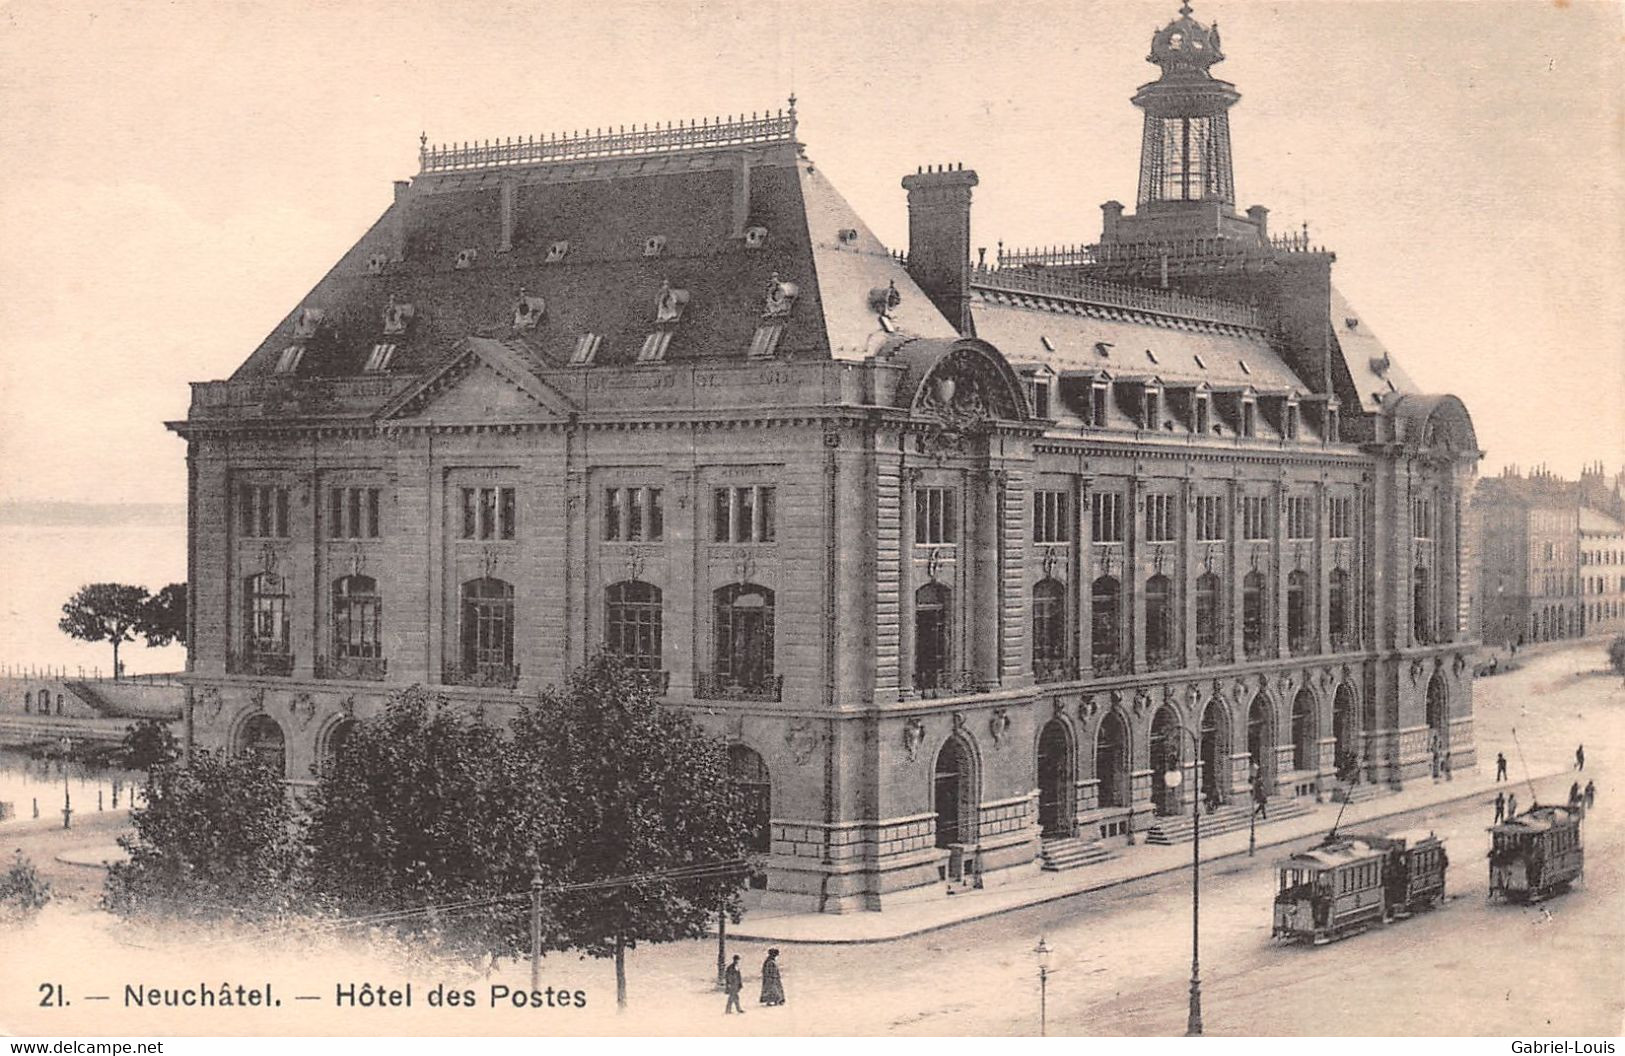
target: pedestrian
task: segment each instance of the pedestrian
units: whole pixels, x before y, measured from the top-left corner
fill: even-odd
[[[1571,786],[1568,799],[1568,805],[1571,810],[1578,809],[1582,801],[1582,795],[1579,783],[1576,780]]]
[[[1503,753],[1498,752],[1496,760],[1496,764],[1495,783],[1507,780],[1507,761]]]
[[[725,971],[725,987],[728,999],[725,1009],[725,1014],[736,1012],[743,1014],[745,1010],[741,1007],[740,996],[743,986],[742,972],[739,966],[740,956],[736,954]]]
[[[760,1003],[765,1006],[776,1006],[785,1004],[785,998],[780,971],[777,959],[780,951],[776,948],[769,948],[762,967],[762,975]]]
[[[1506,797],[1504,793],[1498,792],[1494,802],[1495,806],[1495,811],[1494,824],[1500,824],[1504,819],[1505,815]]]
[[[1588,780],[1583,792],[1583,797],[1586,809],[1590,811],[1594,804],[1595,796],[1595,787],[1593,781]]]
[[[1507,800],[1506,820],[1511,821],[1515,819],[1517,815],[1516,807],[1517,807],[1516,794],[1509,794]]]
[[[1585,757],[1583,743],[1577,747],[1575,754],[1576,766],[1576,770],[1583,771],[1585,763]]]
[[[1267,822],[1267,805],[1268,797],[1264,781],[1261,775],[1253,781],[1253,796],[1255,803],[1255,813]]]

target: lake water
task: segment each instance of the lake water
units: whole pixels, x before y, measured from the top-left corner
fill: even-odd
[[[112,673],[112,648],[106,643],[82,643],[65,635],[57,627],[63,604],[85,583],[115,582],[145,586],[154,593],[168,583],[184,581],[187,572],[184,513],[173,523],[28,524],[0,523],[0,666],[66,669],[71,674]],[[152,673],[183,670],[186,651],[177,645],[153,649],[139,640],[120,647],[126,673]]]
[[[0,802],[11,802],[15,811],[13,820],[0,825],[31,820],[34,801],[38,801],[40,817],[60,819],[64,801],[64,767],[66,771],[66,790],[76,816],[97,812],[99,792],[103,810],[114,810],[114,797],[117,793],[117,809],[127,809],[144,775],[135,772],[55,759],[32,759],[25,753],[11,749],[0,749]]]

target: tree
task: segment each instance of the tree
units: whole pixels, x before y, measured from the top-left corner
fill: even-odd
[[[1612,671],[1616,674],[1625,675],[1625,636],[1618,636],[1611,641],[1608,647],[1608,657]]]
[[[529,769],[555,776],[561,832],[554,861],[559,878],[574,888],[546,898],[561,944],[593,956],[614,958],[618,1006],[626,1003],[625,951],[640,942],[663,942],[703,936],[720,910],[736,915],[749,829],[743,802],[730,786],[726,743],[701,729],[687,710],[663,708],[652,681],[611,654],[599,654],[573,673],[562,690],[551,689],[512,723],[515,747]]]
[[[51,885],[40,877],[32,861],[17,850],[11,867],[0,876],[0,924],[15,925],[30,919],[40,911],[53,897]]]
[[[547,772],[523,769],[510,741],[480,714],[454,708],[446,699],[415,686],[394,696],[381,714],[358,721],[345,740],[343,749],[324,769],[310,804],[310,888],[320,901],[341,912],[416,911],[430,907],[499,900],[450,912],[418,912],[391,925],[397,932],[426,937],[465,955],[516,956],[529,948],[528,890],[556,839],[557,793]]]
[[[143,914],[207,917],[254,916],[288,910],[295,905],[295,882],[302,865],[302,831],[277,769],[253,755],[232,756],[196,750],[189,765],[163,764],[152,770],[143,806],[131,812],[135,834],[119,837],[119,845],[129,853],[130,859],[110,866],[103,897],[105,907],[124,916]]]
[[[119,749],[123,765],[129,768],[151,772],[158,767],[172,763],[178,758],[179,752],[176,740],[166,723],[152,719],[144,719],[128,727]]]
[[[113,670],[115,679],[120,675],[119,646],[125,642],[133,641],[145,618],[150,595],[145,587],[111,583],[94,583],[82,587],[63,607],[63,616],[59,622],[59,629],[69,636],[88,642],[110,641],[113,647]]]
[[[151,597],[145,608],[137,629],[145,638],[149,647],[160,647],[176,642],[186,646],[187,602],[187,583],[170,583]]]

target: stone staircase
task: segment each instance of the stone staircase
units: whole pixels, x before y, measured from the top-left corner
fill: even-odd
[[[1211,813],[1204,813],[1201,820],[1202,836],[1206,838],[1248,829],[1250,819],[1250,805],[1228,804]],[[1163,817],[1146,833],[1145,842],[1151,845],[1173,845],[1189,842],[1193,839],[1194,821],[1188,812],[1175,816]],[[1260,827],[1286,819],[1305,815],[1311,812],[1313,803],[1300,797],[1272,799],[1267,806],[1268,818],[1260,817],[1257,822]]]
[[[1363,782],[1352,786],[1340,786],[1333,791],[1332,798],[1334,802],[1356,805],[1370,801],[1389,794],[1390,790],[1385,787],[1371,783]]]
[[[1111,851],[1099,841],[1090,841],[1080,837],[1048,838],[1042,841],[1040,855],[1043,872],[1059,872],[1096,864],[1112,857]]]

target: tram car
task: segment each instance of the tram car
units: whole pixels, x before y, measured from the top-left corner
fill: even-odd
[[[1295,854],[1278,865],[1279,884],[1275,898],[1272,937],[1279,940],[1325,944],[1387,921],[1408,917],[1415,911],[1437,905],[1443,898],[1448,859],[1441,841],[1431,833],[1390,835],[1340,835],[1329,837],[1321,845]]]
[[[1492,842],[1489,852],[1489,898],[1519,902],[1539,901],[1568,889],[1583,873],[1583,851],[1580,822],[1582,811],[1569,807],[1536,805],[1518,816],[1491,827]]]

